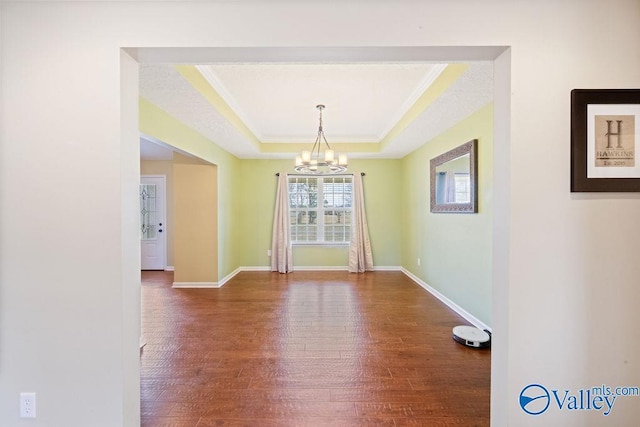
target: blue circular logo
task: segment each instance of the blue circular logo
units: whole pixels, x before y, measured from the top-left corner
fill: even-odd
[[[519,403],[523,411],[531,415],[539,415],[543,413],[548,409],[550,402],[550,394],[544,386],[537,384],[530,384],[521,391],[519,398]]]

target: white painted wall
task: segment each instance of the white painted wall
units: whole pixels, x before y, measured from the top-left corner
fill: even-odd
[[[131,61],[121,57],[119,47],[185,46],[510,46],[511,50],[497,61],[497,75],[511,75],[511,86],[498,81],[496,102],[495,215],[493,417],[495,426],[555,426],[633,425],[640,415],[640,398],[620,398],[608,418],[591,411],[550,411],[538,417],[527,416],[518,406],[519,391],[532,381],[571,391],[597,384],[640,386],[640,342],[635,340],[640,302],[640,194],[570,194],[569,189],[569,91],[574,88],[640,87],[640,4],[637,0],[504,2],[500,0],[335,2],[245,0],[235,2],[115,3],[3,3],[0,10],[1,42],[0,64],[2,122],[0,167],[0,425],[28,425],[17,418],[19,391],[38,392],[38,425],[93,426],[137,425],[137,336],[139,332],[139,300],[136,277],[137,243],[130,236],[136,199],[137,150],[133,115],[135,94]]]

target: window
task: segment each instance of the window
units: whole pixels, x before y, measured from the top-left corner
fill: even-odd
[[[470,203],[470,173],[455,173],[455,203]]]
[[[348,243],[350,239],[352,200],[352,176],[333,176],[313,177],[291,176],[288,180],[290,207],[290,223],[291,239],[293,243],[321,244],[326,243]]]

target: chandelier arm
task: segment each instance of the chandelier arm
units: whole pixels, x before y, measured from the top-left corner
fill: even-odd
[[[317,138],[312,147],[312,148],[309,152],[309,161],[313,160],[315,155],[316,155],[315,152],[317,151],[316,148],[317,144],[318,146],[318,142]]]
[[[315,141],[312,150],[312,158],[314,153],[315,155],[315,157],[318,162],[320,159],[320,145],[321,147],[320,140],[320,136],[318,136]]]
[[[317,157],[319,163],[321,159],[320,155],[321,151],[321,140],[320,135],[317,139],[317,145],[318,143],[317,150]]]
[[[324,135],[324,132],[322,135],[322,138],[324,142],[328,149],[332,149],[331,148]]]

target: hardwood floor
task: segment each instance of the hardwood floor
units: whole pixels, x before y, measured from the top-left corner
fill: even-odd
[[[465,321],[400,272],[375,272],[363,274],[300,271],[285,275],[267,272],[241,272],[220,289],[171,289],[172,272],[142,272],[142,330],[146,345],[141,354],[141,425],[146,426],[471,426],[489,426],[490,374],[490,350],[472,349],[456,343],[451,337],[451,328]]]

